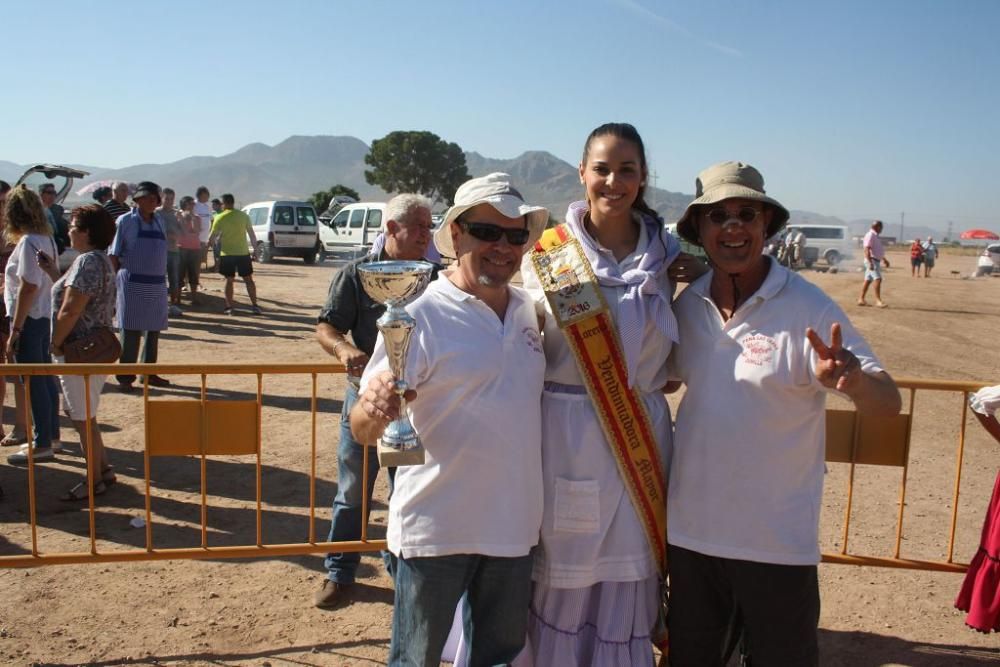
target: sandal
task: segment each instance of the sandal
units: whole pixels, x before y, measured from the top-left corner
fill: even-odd
[[[65,502],[88,501],[86,481],[78,483],[74,486],[64,495],[60,497],[60,500]],[[99,480],[93,489],[93,493],[94,497],[102,495],[107,491],[105,483]]]
[[[27,443],[27,437],[23,434],[12,431],[12,432],[3,437],[0,441],[0,447],[18,446]]]
[[[107,487],[111,486],[117,483],[117,478],[112,465],[109,465],[102,469],[101,474],[101,479],[104,485]]]

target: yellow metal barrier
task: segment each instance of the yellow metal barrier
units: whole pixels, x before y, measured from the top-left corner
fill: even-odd
[[[368,524],[363,521],[361,540],[348,542],[317,542],[315,532],[317,434],[317,375],[345,373],[341,364],[223,364],[193,365],[177,364],[53,365],[7,364],[5,373],[30,377],[45,375],[137,374],[194,375],[201,377],[200,400],[150,399],[148,383],[143,388],[145,439],[144,455],[145,549],[98,551],[93,497],[88,498],[90,551],[75,553],[42,553],[38,549],[34,462],[29,456],[28,474],[31,553],[0,556],[0,567],[24,567],[59,564],[180,559],[265,557],[316,554],[330,551],[353,552],[384,550],[385,540],[368,540]],[[965,393],[981,388],[986,383],[900,379],[897,384],[910,395],[906,412],[890,419],[863,418],[851,410],[827,410],[827,462],[849,466],[841,550],[837,553],[823,553],[823,562],[884,567],[963,572],[968,566],[953,560],[968,408]],[[264,390],[263,375],[310,375],[311,379],[310,408],[311,457],[309,477],[309,525],[307,542],[267,545],[262,534],[261,468],[261,433]],[[946,560],[909,559],[901,555],[915,392],[919,390],[957,392],[961,415],[957,447],[957,459]],[[162,456],[198,456],[201,460],[201,544],[197,548],[154,548],[151,501],[150,458]],[[206,465],[208,457],[219,455],[256,456],[256,538],[253,545],[215,546],[208,545]],[[889,466],[901,469],[894,547],[890,555],[863,555],[848,551],[857,466]],[[256,375],[256,401],[208,400],[207,377],[219,375]],[[91,433],[86,438],[88,488],[92,488],[95,475]],[[365,448],[362,479],[368,478],[369,448]],[[366,516],[370,498],[364,488],[361,516]],[[27,428],[31,428],[29,406],[25,406]],[[85,382],[89,424],[89,382]]]
[[[284,364],[64,364],[58,365],[6,364],[5,374],[25,376],[27,403],[24,407],[26,427],[30,433],[31,425],[29,386],[31,378],[44,375],[80,375],[85,378],[88,431],[86,440],[88,488],[92,488],[95,477],[92,437],[90,431],[90,375],[134,374],[197,375],[201,379],[200,400],[150,399],[148,381],[143,386],[145,438],[144,458],[145,522],[145,549],[104,551],[97,550],[93,495],[89,497],[89,552],[71,553],[43,553],[38,549],[35,464],[30,453],[27,467],[31,537],[31,554],[0,556],[0,567],[26,567],[43,565],[179,559],[267,557],[305,555],[332,551],[347,552],[377,551],[386,547],[385,540],[369,540],[367,522],[362,522],[361,540],[346,542],[317,541],[315,535],[317,427],[317,379],[320,374],[343,374],[346,370],[342,364]],[[309,528],[307,542],[285,544],[266,544],[262,533],[261,468],[261,416],[263,400],[263,375],[307,375],[311,377],[310,410],[311,461],[309,479]],[[199,456],[201,460],[201,543],[198,548],[154,548],[150,465],[150,458],[159,456]],[[252,546],[212,546],[208,544],[206,467],[208,457],[216,455],[254,455],[256,459],[256,540]],[[258,380],[256,401],[208,400],[207,395],[207,378],[219,375],[253,375]],[[369,448],[365,448],[363,460],[363,480],[368,476]],[[370,498],[365,488],[362,503],[362,516],[366,516]]]
[[[980,382],[938,381],[903,378],[896,381],[901,390],[908,390],[908,406],[905,413],[892,418],[864,418],[852,410],[828,410],[826,426],[826,460],[831,463],[843,463],[849,465],[841,549],[839,553],[823,553],[823,562],[844,564],[939,571],[964,572],[969,564],[953,562],[968,409],[966,393],[976,391],[987,384]],[[917,390],[959,392],[961,419],[959,423],[956,468],[946,560],[941,561],[905,558],[901,554],[914,403]],[[901,469],[894,548],[891,556],[878,556],[854,554],[848,552],[856,467],[860,465],[893,466]]]

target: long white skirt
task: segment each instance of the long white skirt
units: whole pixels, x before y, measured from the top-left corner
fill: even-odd
[[[579,667],[649,667],[655,663],[650,634],[657,620],[659,597],[659,579],[655,576],[640,581],[626,582],[602,582],[586,588],[558,589],[535,584],[528,622],[528,635],[525,648],[513,663],[513,667],[546,667],[554,665],[571,665]],[[466,649],[462,623],[460,602],[444,656],[445,661],[454,661],[456,667],[464,667]]]

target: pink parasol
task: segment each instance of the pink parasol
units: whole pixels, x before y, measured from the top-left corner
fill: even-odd
[[[960,239],[965,240],[994,240],[992,241],[1000,240],[1000,236],[995,233],[988,230],[980,229],[972,229],[961,232]]]

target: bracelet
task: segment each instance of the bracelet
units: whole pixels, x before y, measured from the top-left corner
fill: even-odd
[[[346,340],[343,339],[334,344],[333,349],[333,353],[338,359],[339,361],[339,356],[337,353],[337,351],[340,345],[347,344]]]

